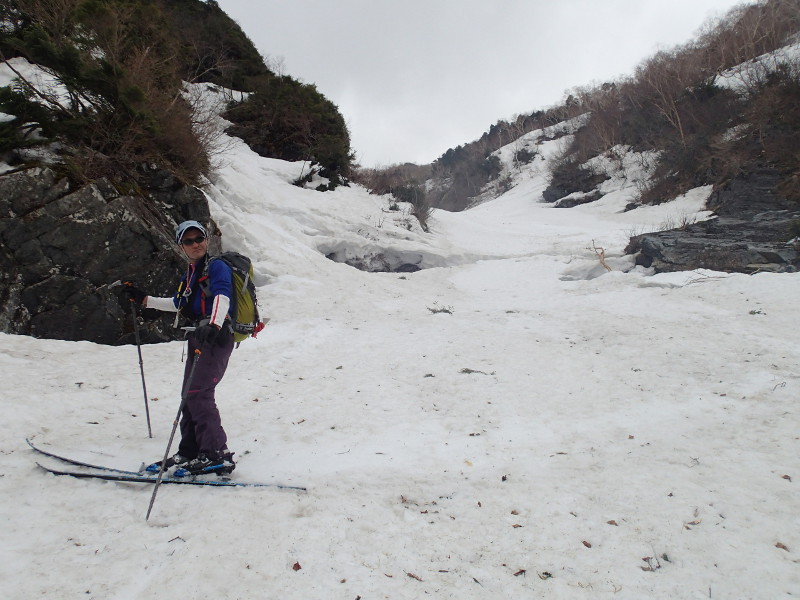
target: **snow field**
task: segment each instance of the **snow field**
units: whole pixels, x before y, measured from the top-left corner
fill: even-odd
[[[236,349],[217,396],[231,447],[238,455],[235,479],[308,486],[307,494],[280,490],[161,487],[149,523],[144,520],[151,487],[57,477],[41,472],[24,440],[31,435],[40,446],[92,462],[131,468],[161,457],[179,401],[182,343],[151,345],[143,349],[154,439],[147,439],[136,349],[0,335],[0,368],[5,376],[0,492],[4,528],[0,570],[7,598],[360,598],[779,598],[800,595],[798,468],[798,274],[730,275],[710,272],[652,275],[621,255],[628,229],[650,227],[683,210],[703,218],[704,189],[665,205],[621,213],[634,191],[624,183],[597,204],[556,210],[538,202],[547,172],[517,174],[519,185],[501,197],[461,214],[435,213],[430,234],[404,228],[400,218],[383,211],[388,202],[354,186],[322,194],[289,185],[304,166],[259,158],[236,144],[207,193],[226,246],[252,256],[264,312],[273,319],[261,335]],[[418,273],[366,273],[324,258],[336,243],[354,255],[383,249],[424,256]],[[591,242],[605,249],[611,273],[600,265]]]

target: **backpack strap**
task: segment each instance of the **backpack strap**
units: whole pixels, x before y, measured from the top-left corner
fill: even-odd
[[[211,297],[209,271],[211,262],[217,257],[208,257],[206,260],[202,271],[198,278],[198,285],[201,292],[201,312],[204,316],[206,313],[206,299]]]

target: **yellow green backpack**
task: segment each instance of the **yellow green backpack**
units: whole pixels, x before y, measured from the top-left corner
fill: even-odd
[[[251,336],[255,337],[265,327],[259,316],[255,285],[252,280],[253,274],[252,262],[248,257],[236,252],[225,252],[220,255],[209,258],[201,275],[201,281],[207,281],[210,264],[215,260],[221,260],[231,268],[232,274],[232,294],[229,312],[231,319],[234,340],[237,344]],[[207,290],[203,289],[203,293],[207,295]],[[201,289],[207,286],[201,285]]]

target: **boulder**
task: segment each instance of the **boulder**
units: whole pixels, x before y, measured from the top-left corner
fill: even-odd
[[[589,192],[575,192],[564,197],[558,200],[553,204],[554,208],[573,208],[573,207],[594,202],[602,198],[604,194],[596,189]]]
[[[83,340],[106,344],[119,344],[133,341],[133,323],[131,314],[121,306],[109,284],[121,280],[133,281],[138,287],[154,295],[170,295],[186,263],[172,239],[176,223],[189,218],[211,222],[206,198],[200,190],[180,184],[170,175],[155,169],[144,169],[145,179],[151,187],[137,190],[137,194],[124,194],[108,181],[102,180],[78,187],[49,168],[34,168],[0,176],[0,331],[52,339]],[[142,330],[143,341],[152,342],[173,339],[178,336],[168,317],[145,324]]]

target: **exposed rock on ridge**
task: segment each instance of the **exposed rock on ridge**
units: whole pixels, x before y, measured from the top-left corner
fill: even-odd
[[[717,218],[688,226],[683,229],[644,234],[633,238],[626,251],[630,253],[638,252],[637,264],[654,267],[658,273],[703,268],[721,271],[750,273],[761,270],[791,272],[800,268],[800,247],[790,241],[793,237],[793,224],[800,222],[800,206],[782,196],[777,190],[782,178],[774,169],[762,168],[739,176],[723,187],[713,192],[707,206],[716,213]]]

